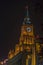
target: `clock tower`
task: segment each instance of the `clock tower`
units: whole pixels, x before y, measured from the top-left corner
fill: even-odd
[[[34,36],[33,25],[30,20],[28,10],[28,6],[27,8],[27,14],[25,18],[24,19],[22,27],[21,25],[21,30],[20,41],[19,39],[20,43],[21,44],[23,44],[26,45],[24,44],[29,45],[33,45],[34,43]]]
[[[21,27],[21,33],[19,41],[20,43],[20,50],[25,52],[23,52],[24,54],[25,57],[26,55],[25,60],[26,58],[25,62],[27,62],[24,64],[24,61],[23,62],[24,65],[27,65],[29,64],[27,63],[31,61],[29,61],[30,58],[32,62],[30,63],[33,65],[35,65],[35,53],[34,40],[34,33],[33,24],[31,22],[30,17],[29,19],[28,7],[26,7],[27,11],[27,14],[24,19],[23,23]],[[28,54],[25,54],[26,53]]]

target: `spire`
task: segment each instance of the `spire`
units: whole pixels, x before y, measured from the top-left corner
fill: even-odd
[[[26,6],[27,12],[27,18],[29,13],[28,10],[28,6]]]
[[[28,6],[26,6],[26,16],[25,16],[23,24],[31,24],[31,22],[29,16]]]

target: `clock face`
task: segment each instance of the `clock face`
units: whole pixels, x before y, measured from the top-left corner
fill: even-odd
[[[32,29],[29,27],[25,29],[28,31],[26,32],[31,32]]]

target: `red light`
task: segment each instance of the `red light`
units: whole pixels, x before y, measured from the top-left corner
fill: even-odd
[[[26,6],[26,9],[28,9],[28,6]]]
[[[36,38],[39,38],[39,35],[37,35]]]

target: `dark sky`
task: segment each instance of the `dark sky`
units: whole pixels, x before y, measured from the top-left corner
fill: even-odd
[[[43,37],[43,33],[42,35],[43,31],[41,30],[42,28],[41,24],[43,23],[43,5],[42,1],[38,0],[34,0],[22,1],[23,0],[19,1],[21,0],[17,0],[13,2],[12,1],[10,2],[5,1],[1,2],[0,3],[0,59],[6,58],[8,53],[11,47],[12,50],[14,48],[16,43],[18,43],[19,38],[20,34],[20,30],[23,20],[25,9],[25,7],[28,3],[29,8],[30,16],[32,23],[34,24],[35,32],[36,36],[38,34],[41,36],[39,37]]]

